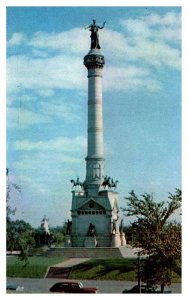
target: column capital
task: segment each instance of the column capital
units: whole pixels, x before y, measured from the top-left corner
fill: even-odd
[[[85,65],[87,69],[96,68],[103,68],[104,64],[105,64],[105,60],[104,57],[100,51],[101,50],[93,49],[84,57],[84,65]]]

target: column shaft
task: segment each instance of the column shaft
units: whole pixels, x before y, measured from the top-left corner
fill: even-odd
[[[84,58],[84,63],[88,70],[88,148],[86,160],[86,185],[92,187],[90,186],[96,185],[96,189],[101,184],[104,177],[104,164],[103,141],[103,123],[102,100],[102,71],[104,64],[104,57],[99,50],[95,50],[90,51]]]
[[[102,105],[102,76],[101,72],[98,72],[102,70],[93,69],[88,76],[88,158],[90,157],[103,158],[104,153],[103,152],[103,126]]]

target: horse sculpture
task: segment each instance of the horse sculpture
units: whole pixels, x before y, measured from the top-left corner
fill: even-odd
[[[72,179],[70,181],[72,184],[72,188],[77,187],[75,186],[80,186],[83,190],[85,186],[85,180],[84,182],[80,182],[79,179],[79,178],[78,176],[76,181]]]
[[[120,181],[116,180],[114,183],[114,180],[110,177],[105,176],[104,179],[104,180],[101,185],[105,190],[106,187],[110,188],[114,188],[114,190],[117,186],[117,183]]]
[[[117,187],[117,183],[119,183],[119,181],[117,180],[114,182],[112,178],[110,185],[111,183],[111,188],[112,186],[115,190]]]
[[[104,180],[101,185],[102,185],[102,186],[105,190],[106,186],[110,187],[110,181],[111,177],[109,177],[105,176],[104,179]]]

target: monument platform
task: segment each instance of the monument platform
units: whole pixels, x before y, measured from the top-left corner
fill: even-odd
[[[133,257],[137,257],[137,253],[141,250],[137,248],[133,248],[129,245],[125,245],[127,246],[113,247],[90,247],[86,248],[80,247],[72,247],[68,248],[62,247],[58,247],[50,249],[45,253],[46,256],[51,257],[58,256],[64,258],[94,258],[98,259],[103,258],[124,258],[129,257],[129,258]]]
[[[72,247],[68,248],[60,247],[58,248],[54,248],[49,250],[44,254],[49,257],[59,256],[57,257],[72,258],[122,258],[122,256],[121,252],[119,248],[99,247],[101,248],[95,247]]]

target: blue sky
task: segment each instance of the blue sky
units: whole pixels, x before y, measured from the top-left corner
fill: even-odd
[[[177,7],[50,7],[8,7],[7,12],[7,165],[11,170],[10,179],[20,185],[22,189],[21,195],[12,191],[13,205],[17,207],[17,216],[37,227],[45,213],[49,218],[51,225],[60,225],[70,216],[71,200],[71,190],[70,179],[78,177],[84,181],[87,134],[87,71],[83,64],[83,57],[88,53],[90,45],[89,31],[84,30],[84,26],[90,24],[94,17],[100,25],[106,20],[106,27],[100,31],[100,42],[106,62],[103,74],[103,114],[106,167],[106,173],[119,181],[119,206],[125,206],[125,198],[133,188],[138,195],[145,192],[153,193],[155,200],[167,200],[168,192],[172,192],[181,185],[181,10]]]

